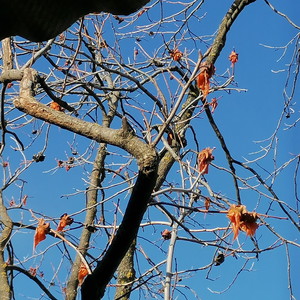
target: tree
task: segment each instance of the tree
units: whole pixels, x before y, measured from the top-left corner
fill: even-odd
[[[1,217],[0,290],[1,299],[31,297],[31,290],[21,291],[23,276],[30,279],[46,299],[75,299],[80,291],[83,299],[99,299],[108,293],[117,299],[140,298],[202,298],[205,291],[195,285],[194,276],[203,277],[202,284],[212,283],[211,293],[225,293],[239,278],[244,271],[252,270],[251,264],[258,264],[279,251],[285,253],[287,274],[284,295],[294,299],[297,293],[294,275],[299,244],[295,238],[299,230],[299,203],[298,190],[299,146],[287,146],[290,135],[298,133],[297,82],[299,63],[299,27],[285,14],[276,9],[267,1],[259,3],[253,0],[235,0],[229,9],[220,5],[218,11],[203,1],[182,2],[155,1],[129,17],[98,14],[86,16],[56,38],[40,44],[12,37],[2,41],[2,90],[1,123],[2,129],[1,156],[3,169],[0,210]],[[245,38],[231,39],[235,29],[251,11],[269,12],[279,22],[284,21],[294,35],[283,48],[265,45],[264,50],[281,50],[285,70],[276,74],[283,91],[283,101],[278,97],[273,108],[266,107],[263,90],[271,94],[276,85],[265,86],[260,72],[270,65],[266,57],[257,57],[259,71],[241,62],[243,56],[250,58],[253,53],[241,52]],[[251,111],[249,104],[229,104],[230,100],[245,95],[248,87],[241,85],[238,78],[248,78],[244,83],[256,88],[252,105],[261,106]],[[262,124],[254,115],[265,114],[267,123],[258,131],[258,124],[247,125],[247,116],[255,123]],[[220,23],[217,27],[210,14],[220,14]],[[244,281],[254,281],[254,273],[249,273]],[[215,278],[223,271],[222,283]],[[240,292],[247,300],[247,289]],[[260,142],[250,143],[253,138]]]

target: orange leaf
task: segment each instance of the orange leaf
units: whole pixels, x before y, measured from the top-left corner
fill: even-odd
[[[57,111],[63,111],[63,109],[57,102],[53,101],[50,103],[50,108],[51,108]]]
[[[229,58],[230,62],[231,60],[232,66],[233,68],[235,64],[238,60],[238,52],[237,54],[234,50],[230,53]]]
[[[172,143],[174,139],[174,136],[172,132],[169,132],[167,137],[167,141],[170,146],[172,146]]]
[[[164,240],[169,240],[171,237],[171,231],[170,231],[167,229],[165,229],[165,230],[161,232],[161,234]]]
[[[209,104],[212,108],[211,112],[214,113],[214,112],[218,105],[218,102],[217,98],[213,98]]]
[[[211,201],[209,197],[205,197],[205,203],[204,203],[205,205],[205,209],[208,211],[210,207]]]
[[[137,15],[139,17],[145,13],[147,11],[148,11],[149,8],[145,8],[141,10],[140,10]]]
[[[245,205],[231,205],[230,209],[228,211],[227,216],[230,220],[231,221],[234,234],[234,240],[236,239],[239,233],[239,230],[245,231],[247,235],[252,236],[254,235],[259,225],[256,223],[257,219],[257,214],[254,212],[248,212]]]
[[[204,70],[198,75],[197,80],[197,85],[202,91],[204,97],[206,97],[209,93],[210,83],[208,75],[206,70]]]
[[[78,273],[78,278],[79,284],[80,286],[83,282],[84,278],[88,275],[88,271],[85,265],[83,264],[82,263]]]
[[[170,56],[172,57],[174,61],[178,61],[182,58],[183,54],[180,50],[176,49],[174,50],[170,50],[169,53],[170,51]]]
[[[245,232],[249,236],[253,236],[255,234],[256,230],[259,226],[256,222],[242,222],[240,226],[240,229]]]
[[[249,236],[253,236],[255,234],[256,230],[259,226],[256,222],[258,217],[256,212],[244,212],[246,213],[242,214],[240,228],[243,231]]]
[[[214,148],[208,148],[210,147],[203,149],[198,155],[198,166],[199,172],[201,172],[203,174],[208,174],[208,167],[212,160],[214,160],[214,156],[212,154],[212,150],[213,152]]]
[[[50,223],[45,223],[45,221],[42,217],[40,220],[39,218],[39,223],[35,231],[34,240],[34,248],[36,248],[36,247],[39,243],[45,239],[46,239],[46,234],[50,232]]]
[[[72,224],[74,220],[70,216],[65,213],[61,216],[60,221],[58,226],[57,231],[63,231],[63,230],[67,225],[71,225]]]
[[[214,65],[208,65],[207,63],[203,63],[200,69],[201,70],[200,74],[197,77],[197,85],[199,89],[201,89],[204,99],[209,94],[210,84],[210,79],[213,75],[215,71],[215,69]]]

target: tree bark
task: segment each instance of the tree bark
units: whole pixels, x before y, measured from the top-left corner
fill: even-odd
[[[12,293],[8,282],[7,273],[7,264],[4,259],[4,251],[7,244],[10,238],[13,226],[12,222],[8,214],[7,215],[7,210],[3,202],[2,191],[1,189],[0,194],[0,220],[2,229],[0,237],[0,299],[3,300],[10,300],[12,296]]]
[[[117,287],[114,299],[117,300],[129,300],[135,277],[134,260],[134,256],[136,244],[136,240],[134,240],[123,259],[122,260],[117,270],[118,275],[117,286]]]
[[[86,213],[85,222],[86,226],[93,226],[95,218],[97,211],[97,205],[98,188],[100,185],[101,180],[100,178],[104,168],[104,162],[106,155],[106,144],[100,144],[94,163],[93,168],[91,175],[89,188],[88,188],[86,196],[87,201],[86,202],[87,211]],[[76,257],[72,267],[71,274],[68,281],[66,291],[66,300],[73,300],[77,297],[78,279],[78,273],[82,262],[80,256],[76,254]],[[89,246],[89,242],[92,234],[92,232],[85,227],[82,232],[79,244],[78,249],[84,257],[86,253]]]

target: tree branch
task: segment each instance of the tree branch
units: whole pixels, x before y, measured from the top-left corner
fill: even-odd
[[[6,266],[7,266],[6,262],[4,260],[4,251],[9,240],[11,235],[12,229],[13,228],[12,221],[9,216],[7,212],[7,210],[3,202],[2,192],[2,188],[0,191],[0,217],[1,227],[3,228],[0,237],[0,299],[3,300],[10,300],[11,298],[11,291],[9,286],[8,281],[6,270]]]
[[[15,107],[24,112],[32,116],[73,132],[99,142],[103,142],[123,149],[132,155],[137,159],[141,171],[146,173],[153,171],[153,162],[156,161],[156,151],[137,137],[124,126],[120,129],[113,129],[79,119],[68,115],[62,112],[56,111],[45,105],[37,101],[34,97],[33,88],[37,81],[37,72],[32,69],[25,69],[20,85],[20,97],[14,100]]]
[[[20,267],[13,265],[8,265],[7,268],[7,270],[14,270],[22,273],[27,276],[27,277],[35,282],[48,297],[52,300],[56,300],[58,299],[54,297],[44,285],[36,276],[34,276],[27,271]]]
[[[123,119],[121,129],[113,129],[84,121],[54,110],[39,102],[34,98],[33,89],[37,80],[37,72],[32,69],[25,69],[23,78],[20,84],[20,97],[14,101],[15,107],[35,117],[99,142],[102,142],[116,146],[125,150],[137,159],[139,166],[139,174],[131,195],[123,220],[108,250],[93,272],[86,279],[82,287],[82,300],[96,300],[103,296],[107,285],[111,279],[119,264],[131,245],[137,234],[141,220],[145,212],[155,184],[157,173],[157,155],[155,150],[135,136],[129,130],[126,119]]]

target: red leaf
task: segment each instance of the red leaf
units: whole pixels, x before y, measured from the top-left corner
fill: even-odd
[[[200,69],[201,71],[199,75],[197,77],[197,85],[199,89],[201,89],[204,99],[209,94],[210,84],[210,79],[213,75],[215,73],[215,69],[214,65],[208,65],[207,63],[203,63]]]
[[[174,50],[170,50],[170,52],[169,52],[171,57],[172,57],[174,61],[180,61],[181,57],[182,59],[183,54],[180,50],[176,49]]]
[[[39,243],[45,239],[46,239],[46,234],[50,232],[50,223],[45,223],[45,221],[42,217],[40,220],[39,218],[39,223],[35,231],[34,240],[34,248],[36,248],[36,247]]]
[[[57,231],[63,231],[63,230],[67,225],[71,225],[72,224],[74,220],[70,216],[65,213],[61,216],[60,221],[58,226]]]
[[[171,231],[170,231],[167,229],[166,229],[162,232],[161,233],[161,234],[164,240],[169,240],[171,237]]]
[[[231,66],[234,67],[235,64],[238,60],[238,52],[237,54],[234,50],[230,53],[229,57],[229,61],[230,60],[232,64]]]
[[[212,108],[211,112],[214,113],[214,112],[218,105],[218,102],[217,98],[213,98],[209,104]]]
[[[78,278],[79,284],[80,286],[83,282],[84,278],[88,275],[88,271],[85,265],[83,264],[82,263],[78,273]]]
[[[209,210],[211,201],[209,197],[205,197],[205,204],[204,202],[205,206],[205,209],[208,211]]]
[[[199,172],[201,172],[203,174],[208,174],[208,167],[212,160],[214,160],[214,156],[212,154],[212,150],[213,152],[214,148],[208,148],[210,147],[203,149],[198,155],[198,164]]]
[[[63,109],[57,102],[53,101],[50,103],[50,108],[51,108],[57,111],[63,111]]]
[[[257,213],[253,212],[248,212],[245,205],[231,205],[230,209],[228,211],[227,216],[230,220],[231,221],[234,234],[234,240],[236,239],[239,233],[239,230],[245,231],[247,235],[252,236],[255,234],[256,230],[259,226],[256,222],[257,220]]]

